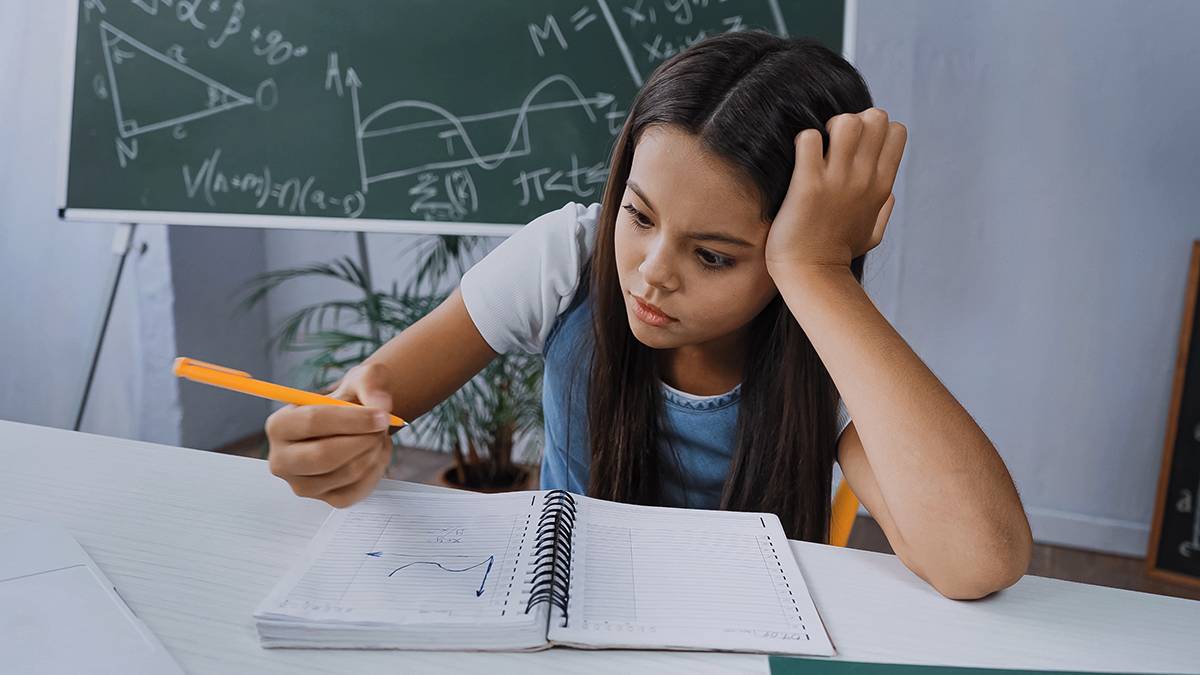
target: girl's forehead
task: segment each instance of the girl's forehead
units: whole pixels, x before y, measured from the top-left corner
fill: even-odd
[[[651,127],[641,137],[635,147],[628,181],[637,184],[639,195],[658,219],[678,221],[682,225],[696,226],[720,224],[730,228],[762,228],[760,197],[756,189],[740,170],[708,149],[698,137],[676,127]]]

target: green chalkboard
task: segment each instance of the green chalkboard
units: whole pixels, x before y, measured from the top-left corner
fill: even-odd
[[[703,36],[747,26],[815,38],[838,51],[842,50],[843,0],[251,0],[80,0],[76,10],[63,214],[68,218],[197,224],[474,233],[504,232],[568,201],[598,201],[613,140],[641,83],[660,62]]]

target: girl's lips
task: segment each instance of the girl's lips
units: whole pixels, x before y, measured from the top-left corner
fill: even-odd
[[[645,302],[636,296],[632,296],[636,304],[635,314],[643,321],[651,325],[660,326],[664,326],[676,320],[675,318],[668,315],[663,312],[656,307]]]

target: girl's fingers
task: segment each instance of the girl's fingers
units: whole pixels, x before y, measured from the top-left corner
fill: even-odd
[[[314,476],[291,476],[288,481],[296,495],[300,496],[318,498],[327,493],[358,482],[372,474],[378,467],[380,463],[379,455],[382,454],[378,447],[369,452],[364,452],[345,464],[328,473]]]
[[[855,171],[862,172],[871,175],[875,173],[882,147],[889,128],[887,112],[881,109],[872,107],[857,115],[862,121],[862,130],[857,152],[853,161]]]
[[[853,159],[857,150],[863,130],[863,122],[856,114],[844,113],[832,117],[827,124],[830,136],[830,146],[826,164],[827,169],[836,176],[845,177],[849,175]]]
[[[822,137],[818,129],[806,129],[796,136],[796,158],[795,169],[793,173],[793,185],[797,181],[807,181],[818,175],[822,168],[824,162]]]
[[[379,446],[380,438],[377,434],[336,436],[293,443],[286,446],[278,452],[273,452],[269,457],[272,473],[289,480],[299,476],[318,476],[331,473]]]
[[[373,490],[382,474],[376,475],[372,472],[356,482],[322,494],[319,498],[336,508],[345,508],[357,502],[368,495]]]
[[[366,434],[387,429],[389,421],[384,411],[357,406],[323,405],[305,405],[301,406],[288,406],[275,412],[266,421],[266,432],[271,439],[286,442],[333,436]]]
[[[388,388],[389,384],[388,374],[385,367],[377,363],[363,363],[353,368],[340,380],[339,385],[331,395],[333,398],[361,404],[368,407],[391,412],[392,408],[392,398]]]
[[[890,122],[887,126],[887,133],[880,151],[877,170],[877,179],[890,190],[894,184],[905,146],[907,137],[907,128],[899,122]]]

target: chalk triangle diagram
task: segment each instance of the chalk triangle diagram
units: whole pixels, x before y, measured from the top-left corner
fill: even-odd
[[[102,47],[119,133],[125,139],[141,134],[189,122],[253,103],[254,100],[168,56],[147,46],[103,20],[100,25]]]

